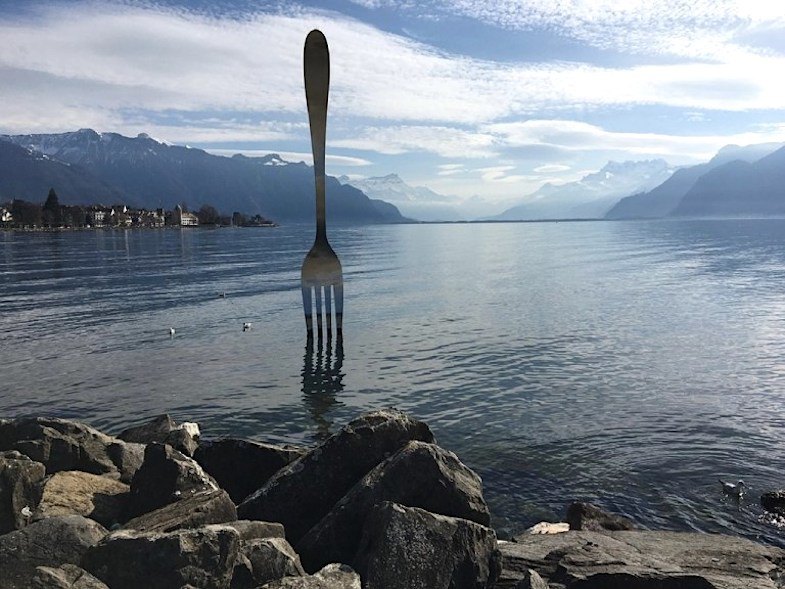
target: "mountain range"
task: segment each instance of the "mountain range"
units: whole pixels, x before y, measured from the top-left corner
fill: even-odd
[[[674,169],[664,159],[642,161],[608,162],[601,170],[586,175],[578,181],[558,185],[547,183],[533,193],[525,197],[523,202],[491,218],[491,220],[524,220],[578,218],[602,218],[620,198],[638,192],[651,189],[665,182],[674,173]]]
[[[238,211],[248,214],[258,214],[277,221],[302,222],[312,221],[315,213],[313,169],[303,163],[290,163],[273,154],[262,157],[217,156],[200,149],[171,145],[142,134],[132,138],[113,133],[98,133],[89,129],[60,134],[0,135],[0,201],[16,198],[39,202],[45,198],[49,187],[55,188],[61,202],[65,204],[121,204],[150,209],[161,207],[169,209],[183,203],[194,209],[208,203],[224,213]],[[406,220],[393,205],[370,199],[359,190],[328,176],[326,184],[328,219],[333,222],[386,223]]]
[[[373,177],[357,180],[350,179],[344,176],[338,178],[341,182],[355,187],[371,198],[394,204],[404,216],[423,221],[457,221],[466,220],[466,216],[461,212],[456,204],[457,198],[440,194],[424,186],[411,186],[405,183],[397,174],[393,173],[380,177]]]
[[[314,217],[313,168],[303,163],[290,163],[274,153],[263,157],[217,156],[200,149],[171,145],[142,134],[134,138],[86,129],[57,134],[0,135],[0,202],[17,198],[41,203],[52,186],[63,204],[122,204],[146,209],[173,208],[180,203],[194,209],[208,203],[226,215],[235,211],[285,222],[310,222]],[[785,145],[769,143],[741,147],[733,145],[724,147],[707,163],[675,169],[662,160],[612,162],[574,182],[559,185],[545,184],[517,205],[488,220],[522,220],[580,218],[624,219],[675,216],[744,216],[785,214]],[[424,186],[409,186],[396,174],[359,180],[327,177],[328,219],[337,223],[383,223],[408,221],[407,217],[425,221],[460,221],[474,218],[492,203],[479,197],[464,200],[438,193]]]
[[[679,169],[668,180],[648,191],[642,191],[622,199],[604,216],[609,219],[642,218],[655,218],[684,215],[699,216],[737,215],[741,214],[758,215],[774,214],[785,205],[785,179],[782,174],[784,154],[782,144],[768,143],[746,146],[729,145],[723,148],[707,163]]]

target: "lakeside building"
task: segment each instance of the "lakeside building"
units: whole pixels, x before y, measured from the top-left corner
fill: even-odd
[[[195,226],[199,225],[198,217],[194,214],[184,211],[181,205],[177,205],[174,211],[173,216],[173,224],[183,226]]]

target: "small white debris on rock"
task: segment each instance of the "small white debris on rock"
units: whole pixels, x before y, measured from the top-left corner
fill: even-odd
[[[553,522],[540,522],[527,530],[527,533],[532,535],[549,534],[557,534],[567,532],[569,531],[569,524],[565,522],[551,523]]]

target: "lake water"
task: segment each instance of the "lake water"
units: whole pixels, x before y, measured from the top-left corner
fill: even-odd
[[[314,236],[312,227],[28,233],[0,232],[0,417],[36,414],[76,418],[112,432],[161,412],[200,423],[205,437],[232,435],[272,441],[314,442],[369,408],[393,405],[429,422],[442,446],[454,451],[482,476],[496,527],[512,533],[543,519],[560,520],[567,501],[583,498],[630,517],[644,527],[731,532],[785,546],[781,530],[760,520],[760,491],[785,486],[785,220],[614,222],[377,226],[330,229],[330,239],[343,264],[346,295],[343,347],[307,349],[300,298],[298,270]],[[738,505],[722,496],[717,478],[746,481],[750,494]]]

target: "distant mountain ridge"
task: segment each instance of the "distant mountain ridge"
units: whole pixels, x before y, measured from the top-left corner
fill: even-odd
[[[354,180],[344,177],[338,179],[343,183],[350,185],[356,188],[372,198],[394,204],[404,216],[423,221],[450,221],[465,220],[464,216],[454,204],[456,198],[443,195],[423,186],[411,186],[405,183],[397,174],[393,173],[385,176]]]
[[[43,200],[50,185],[57,190],[61,202],[75,204],[118,202],[145,208],[171,208],[185,202],[191,209],[209,203],[224,213],[239,211],[250,214],[259,214],[277,221],[312,221],[315,215],[313,169],[303,163],[288,163],[274,153],[260,158],[237,155],[230,158],[210,154],[200,149],[172,145],[156,140],[145,134],[132,138],[113,133],[97,133],[89,128],[70,133],[0,136],[0,168],[7,172],[0,177],[0,199],[21,198],[37,202]],[[375,223],[401,222],[406,220],[395,207],[376,203],[354,187],[341,185],[335,178],[327,177],[327,221]],[[18,146],[23,152],[8,149],[8,145]],[[10,165],[12,155],[16,165]]]
[[[674,216],[733,216],[756,215],[785,215],[785,146],[772,153],[752,162],[736,159],[715,168],[702,175],[689,190],[670,214]]]
[[[670,178],[675,170],[664,159],[654,159],[641,161],[609,162],[599,171],[585,175],[581,180],[560,185],[547,183],[535,192],[527,196],[522,203],[506,210],[491,219],[496,220],[518,220],[572,218],[601,218],[620,198],[636,192],[653,188]]]
[[[706,191],[716,194],[724,194],[727,187],[719,183],[712,183],[715,169],[724,180],[734,183],[733,176],[745,167],[736,162],[752,164],[783,146],[776,143],[767,143],[747,146],[728,145],[722,148],[709,162],[679,169],[667,180],[660,185],[648,191],[643,191],[622,199],[604,216],[609,219],[642,218],[657,218],[673,215],[720,215],[710,203],[711,197]],[[688,200],[684,208],[680,205],[695,188],[696,192]],[[726,204],[726,210],[742,210],[743,206],[731,206]],[[748,188],[754,186],[754,180],[747,175]],[[739,194],[739,189],[737,185],[735,198],[743,200],[744,196]],[[780,182],[778,186],[785,187],[785,183]],[[703,181],[704,176],[708,176],[709,180]],[[768,214],[761,210],[759,214]],[[698,200],[704,204],[698,205]],[[757,214],[751,211],[747,214]]]

